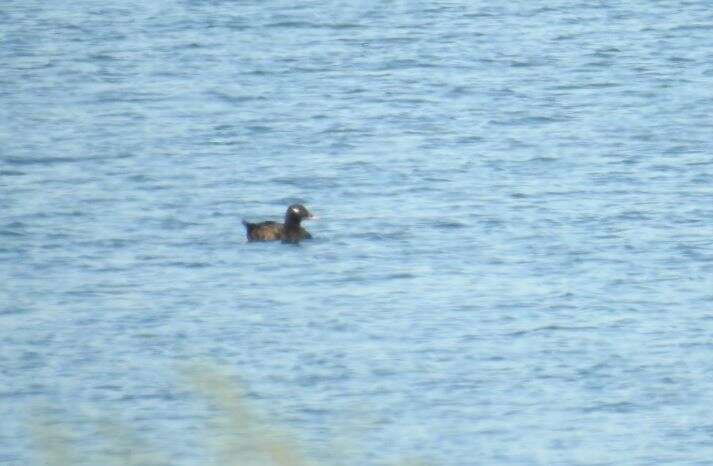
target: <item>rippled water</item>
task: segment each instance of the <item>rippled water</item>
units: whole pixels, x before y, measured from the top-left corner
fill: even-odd
[[[361,454],[343,459],[345,464],[376,464],[396,458],[425,458],[435,465],[704,465],[713,457],[713,240],[713,119],[713,9],[704,1],[614,2],[392,2],[260,1],[48,2],[9,0],[0,9],[0,267],[4,278],[0,298],[0,463],[17,466],[39,461],[29,433],[33,408],[48,404],[58,411],[63,426],[81,436],[80,449],[99,450],[85,416],[118,417],[178,465],[201,464],[200,423],[204,416],[176,375],[186,360],[223,364],[249,387],[249,397],[274,420],[299,432],[312,455],[333,460],[328,447],[335,434],[349,437]],[[300,246],[246,243],[240,220],[279,219],[292,201],[303,201],[322,218],[307,225],[316,239]]]

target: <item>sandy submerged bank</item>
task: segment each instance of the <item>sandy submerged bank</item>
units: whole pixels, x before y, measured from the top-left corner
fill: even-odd
[[[197,420],[196,431],[205,465],[222,466],[323,466],[362,464],[363,449],[355,447],[353,439],[338,438],[326,439],[319,449],[307,444],[298,434],[266,418],[250,403],[243,386],[217,367],[201,365],[182,370],[180,379],[196,402],[205,405],[208,415]],[[173,466],[177,459],[175,453],[163,450],[144,439],[140,430],[116,417],[94,414],[84,414],[82,431],[87,430],[90,434],[73,431],[75,427],[61,420],[62,409],[43,407],[35,409],[29,421],[36,464],[46,466],[116,465],[129,466]],[[418,459],[384,461],[393,466],[424,466],[431,463]]]

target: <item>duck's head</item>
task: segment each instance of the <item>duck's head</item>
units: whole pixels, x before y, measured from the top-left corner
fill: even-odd
[[[299,204],[294,204],[289,206],[286,212],[285,219],[285,223],[298,223],[306,219],[316,218],[303,205]]]

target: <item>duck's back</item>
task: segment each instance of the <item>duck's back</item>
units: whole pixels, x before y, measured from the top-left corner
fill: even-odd
[[[273,221],[268,221],[257,223],[251,223],[244,221],[243,222],[246,228],[247,236],[248,241],[271,241],[283,239],[283,235],[284,225]]]

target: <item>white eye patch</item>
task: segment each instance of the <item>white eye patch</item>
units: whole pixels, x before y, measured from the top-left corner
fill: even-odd
[[[290,210],[292,210],[292,212],[296,213],[300,213],[300,212],[299,208],[295,207],[294,207]]]

